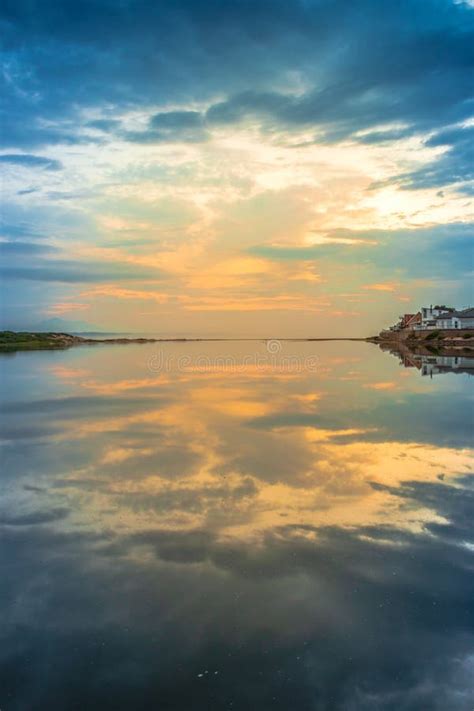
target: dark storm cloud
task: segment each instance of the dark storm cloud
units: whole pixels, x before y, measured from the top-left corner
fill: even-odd
[[[464,119],[472,113],[473,11],[465,4],[456,4],[449,0],[413,0],[401,2],[326,0],[288,3],[281,0],[200,3],[195,0],[111,3],[106,0],[71,3],[61,9],[52,1],[39,3],[7,0],[3,9],[5,45],[5,90],[7,105],[3,134],[4,145],[16,146],[90,140],[77,129],[77,107],[127,108],[210,101],[207,122],[229,123],[254,116],[267,125],[291,130],[295,126],[318,128],[330,142],[378,124],[396,121],[406,123],[412,131],[435,130]],[[174,111],[174,126],[164,126],[172,118],[162,111],[152,119],[148,132],[131,132],[130,140],[151,141],[177,140],[177,127],[184,119],[195,140],[203,140],[206,133],[200,131],[200,116],[191,111]],[[307,88],[298,95],[293,92],[291,73],[296,71]],[[95,120],[95,128],[107,131],[116,128],[107,116]]]
[[[29,154],[4,154],[0,156],[0,163],[9,164],[17,166],[34,168],[38,167],[46,170],[57,171],[62,169],[62,163],[57,160],[45,157]]]
[[[285,7],[285,3],[272,3],[273,22],[268,24],[268,1],[259,6],[248,2],[227,6],[186,2],[178,6],[172,2],[153,3],[149,2],[129,3],[88,2],[71,5],[59,12],[55,3],[7,3],[4,10],[5,57],[8,70],[5,77],[5,92],[9,108],[3,120],[2,137],[5,145],[29,145],[83,140],[70,124],[79,106],[102,106],[108,102],[120,107],[161,104],[170,101],[180,101],[220,94],[225,85],[244,85],[255,78],[255,60],[259,59],[259,74],[268,78],[274,71],[272,61],[286,44],[294,44],[298,37],[287,40],[286,29],[293,24],[298,35],[301,19],[301,9]],[[253,37],[254,51],[249,52],[248,42]],[[51,119],[46,129],[40,118]],[[257,35],[265,46],[259,47]],[[270,41],[276,45],[272,51]]]
[[[55,522],[65,519],[70,513],[69,509],[62,507],[57,507],[47,511],[38,511],[22,514],[0,516],[0,526],[31,526]]]

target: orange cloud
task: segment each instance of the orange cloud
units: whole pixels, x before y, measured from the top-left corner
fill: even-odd
[[[365,387],[370,389],[379,390],[392,390],[396,388],[397,386],[395,382],[377,382],[379,383],[374,383],[366,385]]]
[[[90,371],[83,369],[71,368],[64,366],[58,365],[50,368],[49,367],[49,371],[62,380],[79,379],[83,378],[89,375]]]
[[[340,317],[349,317],[353,316],[357,317],[360,316],[360,313],[355,311],[339,310],[335,310],[330,312],[331,316],[339,318]]]
[[[393,292],[398,288],[398,283],[394,282],[387,282],[383,283],[376,283],[362,286],[363,289],[368,290],[388,292]]]
[[[82,293],[81,296],[90,297],[96,297],[98,296],[122,299],[128,299],[151,300],[160,303],[166,303],[170,297],[168,294],[154,291],[149,291],[125,288],[113,285],[101,285],[88,290]]]
[[[177,295],[160,292],[140,290],[106,284],[89,289],[81,294],[84,297],[108,297],[118,299],[132,299],[150,301],[162,304],[172,301],[188,311],[261,311],[280,310],[321,312],[329,306],[325,297],[309,297],[304,294],[281,294],[273,296],[246,296],[239,293],[233,294],[224,294],[213,296],[202,295],[198,292],[194,295]]]
[[[187,297],[184,306],[185,310],[194,311],[267,311],[276,310],[305,311],[322,312],[323,306],[315,299],[311,299],[304,295],[280,295],[271,297],[255,297],[237,296],[227,298],[223,296],[195,298]]]

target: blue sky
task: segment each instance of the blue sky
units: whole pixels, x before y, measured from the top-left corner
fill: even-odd
[[[1,250],[2,326],[23,327],[50,316],[79,319],[114,329],[209,335],[365,335],[425,302],[442,301],[465,307],[472,302],[473,110],[474,3],[449,0],[336,0],[209,2],[7,2],[2,10],[2,107],[0,161],[2,176]]]

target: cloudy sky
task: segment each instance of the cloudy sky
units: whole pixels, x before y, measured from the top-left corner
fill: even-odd
[[[78,0],[4,0],[2,18],[3,54],[0,168],[2,172],[1,251],[2,327],[23,327],[52,316],[85,321],[107,329],[152,331],[168,335],[366,335],[423,303],[441,301],[464,307],[472,303],[473,114],[474,3],[469,0],[215,0]]]

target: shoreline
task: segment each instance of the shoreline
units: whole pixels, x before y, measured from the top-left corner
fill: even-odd
[[[368,341],[377,345],[385,345],[413,350],[429,346],[448,347],[454,347],[470,345],[474,345],[474,329],[446,330],[434,330],[412,331],[412,330],[393,332],[383,331],[377,336],[367,339]]]
[[[94,337],[58,332],[0,331],[0,354],[21,351],[44,350],[63,350],[78,346],[119,345],[161,343],[202,343],[267,342],[272,341],[284,343],[349,342],[363,342],[377,345],[384,350],[395,350],[406,349],[412,351],[423,349],[433,352],[433,349],[470,350],[474,347],[474,330],[458,333],[443,331],[435,332],[401,333],[394,334],[384,330],[378,336],[360,337],[219,337],[168,337],[164,338],[136,336]]]
[[[32,332],[0,331],[0,353],[21,351],[42,350],[62,350],[77,346],[94,345],[116,345],[162,343],[233,342],[263,342],[270,341],[293,342],[317,342],[340,341],[371,342],[371,338],[338,337],[320,338],[313,337],[299,338],[286,337],[280,338],[271,337],[225,338],[185,338],[181,337],[171,338],[122,337],[100,338],[91,338],[67,333],[51,332]]]

